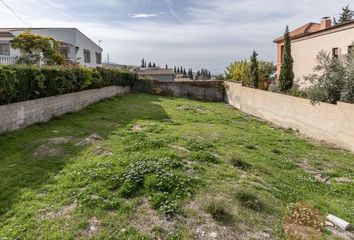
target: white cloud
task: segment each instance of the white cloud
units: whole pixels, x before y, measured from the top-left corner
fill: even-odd
[[[142,13],[138,13],[140,14],[136,14],[132,15],[132,18],[150,18],[157,17],[157,14],[152,14]]]
[[[178,15],[174,10],[174,14],[184,21],[160,21],[169,15],[176,19],[169,10],[173,9],[174,1],[170,0],[161,0],[161,2],[169,2],[165,9],[156,9],[157,12],[166,10],[166,14],[157,13],[137,13],[142,21],[137,21],[129,17],[123,20],[116,20],[106,21],[98,16],[91,16],[96,11],[87,12],[91,20],[81,19],[78,13],[74,19],[63,16],[60,11],[66,11],[64,5],[56,1],[56,5],[44,4],[45,0],[33,0],[29,1],[13,0],[11,5],[20,16],[32,27],[76,27],[96,42],[100,39],[106,41],[102,45],[105,52],[109,52],[112,61],[119,63],[132,64],[139,64],[142,57],[163,65],[167,63],[171,66],[176,65],[197,68],[206,67],[215,72],[222,72],[231,61],[248,58],[254,48],[260,54],[259,58],[275,61],[276,57],[276,47],[272,41],[283,33],[286,25],[293,29],[309,22],[318,22],[324,16],[337,16],[343,6],[350,4],[352,0],[261,0],[219,0],[215,1],[193,0],[182,8],[179,4]],[[12,27],[21,26],[21,22],[5,9],[0,8],[0,27]],[[108,0],[102,2],[117,3],[114,9],[118,15],[127,10],[120,4],[124,1]],[[76,6],[85,5],[87,1],[75,1]],[[181,7],[185,14],[181,17]],[[149,16],[157,15],[162,17]]]

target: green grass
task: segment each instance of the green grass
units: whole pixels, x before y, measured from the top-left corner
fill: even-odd
[[[0,136],[0,239],[170,239],[192,239],[198,237],[197,229],[202,229],[207,234],[217,232],[219,236],[227,232],[225,239],[235,239],[238,235],[251,236],[266,229],[273,239],[283,239],[282,221],[287,211],[287,206],[292,203],[302,202],[319,211],[323,216],[332,213],[354,224],[354,188],[352,183],[337,183],[334,178],[343,177],[354,179],[354,154],[305,140],[289,130],[278,129],[269,124],[235,110],[222,102],[203,102],[186,99],[176,99],[140,94],[113,98],[91,106],[80,112],[63,116],[46,123],[38,124],[25,129]],[[330,178],[330,184],[320,182],[310,173],[299,166],[304,163],[309,168],[319,171]],[[81,146],[76,144],[95,132],[104,139],[91,145]],[[51,156],[33,154],[44,146],[45,151],[58,150]],[[57,144],[49,143],[49,139],[63,137],[69,140]],[[206,207],[205,199],[212,199],[213,204]],[[324,239],[335,239],[327,234]]]

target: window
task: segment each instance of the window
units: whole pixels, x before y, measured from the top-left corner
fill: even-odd
[[[352,46],[348,46],[348,53],[354,53],[354,45],[350,45]]]
[[[280,51],[280,63],[283,63],[284,51],[284,45],[282,45]]]
[[[102,54],[98,52],[96,52],[96,64],[102,64]]]
[[[2,55],[9,56],[10,54],[10,45],[7,43],[0,43],[0,55]]]
[[[84,50],[84,62],[87,63],[91,63],[91,54],[89,50],[85,50],[84,48],[83,52]]]
[[[62,55],[66,61],[67,60],[69,59],[69,55],[70,49],[67,47],[61,47],[59,50]]]
[[[333,48],[332,51],[332,57],[334,58],[338,58],[339,54],[339,52],[338,48]]]

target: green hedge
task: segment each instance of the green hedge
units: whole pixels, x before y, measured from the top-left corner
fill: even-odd
[[[100,88],[110,86],[131,86],[136,79],[136,75],[131,73],[112,69],[98,68],[94,69],[82,67],[37,67],[21,65],[14,65],[10,66],[0,66],[0,105],[23,101],[58,95],[92,89]]]

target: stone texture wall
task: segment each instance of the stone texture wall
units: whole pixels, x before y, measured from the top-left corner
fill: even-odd
[[[162,82],[147,80],[137,80],[134,85],[132,91],[134,92],[157,93],[155,92],[161,90],[175,97],[190,97],[202,100],[220,101],[224,101],[224,95],[221,89],[222,89],[223,81],[194,81],[172,82]]]
[[[130,87],[122,87],[112,86],[99,89],[88,90],[80,92],[44,98],[0,106],[0,133],[3,133],[26,127],[37,122],[44,122],[49,120],[53,117],[62,115],[69,112],[74,112],[82,109],[93,103],[97,102],[103,99],[119,95],[125,94],[130,92]]]
[[[354,104],[349,104],[340,102],[336,105],[323,103],[314,105],[313,106],[309,100],[270,92],[244,87],[237,83],[227,82],[225,101],[236,108],[244,112],[261,118],[282,127],[291,128],[300,132],[307,136],[333,144],[339,147],[354,151]]]

